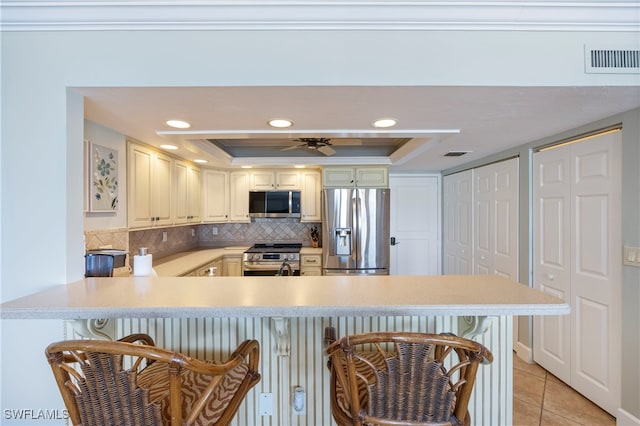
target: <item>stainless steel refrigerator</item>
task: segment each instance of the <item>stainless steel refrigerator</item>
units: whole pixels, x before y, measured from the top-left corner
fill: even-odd
[[[390,189],[365,189],[351,188],[349,189],[324,189],[323,194],[323,271],[325,275],[368,274],[389,275],[389,268],[390,220],[389,216],[390,206]]]

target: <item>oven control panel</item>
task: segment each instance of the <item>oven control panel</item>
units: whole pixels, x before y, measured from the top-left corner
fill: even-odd
[[[275,262],[279,263],[285,261],[292,261],[294,262],[299,261],[299,253],[244,253],[243,258],[244,262],[255,262],[268,261]]]

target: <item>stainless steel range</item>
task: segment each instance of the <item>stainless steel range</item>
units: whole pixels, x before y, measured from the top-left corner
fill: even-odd
[[[302,245],[301,243],[275,243],[271,244],[257,244],[244,252],[242,266],[244,276],[249,276],[300,275],[300,252]]]

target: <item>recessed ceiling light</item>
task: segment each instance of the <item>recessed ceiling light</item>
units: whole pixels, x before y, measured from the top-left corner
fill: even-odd
[[[382,119],[379,119],[373,122],[373,126],[379,128],[385,128],[394,126],[397,124],[397,120],[390,118],[386,118]]]
[[[203,164],[208,163],[208,161],[203,159],[195,159],[194,162],[197,163]]]
[[[180,120],[169,120],[165,123],[169,126],[175,128],[185,129],[190,127],[190,123]]]
[[[305,168],[305,165],[295,165],[294,168],[301,169]]]
[[[285,119],[273,119],[268,122],[268,126],[279,128],[287,128],[292,126],[293,122],[289,120]]]
[[[173,145],[163,144],[165,145],[160,145],[160,148],[167,150],[177,150],[178,148],[177,146]]]

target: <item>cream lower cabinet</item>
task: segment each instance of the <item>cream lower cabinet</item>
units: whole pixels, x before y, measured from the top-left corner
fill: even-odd
[[[322,254],[300,254],[300,276],[317,276],[322,275]]]
[[[172,225],[173,221],[172,212],[173,159],[161,153],[156,152],[141,145],[129,143],[128,152],[128,198],[128,227],[135,228]]]
[[[222,263],[222,274],[225,276],[242,276],[242,256],[224,256]]]

